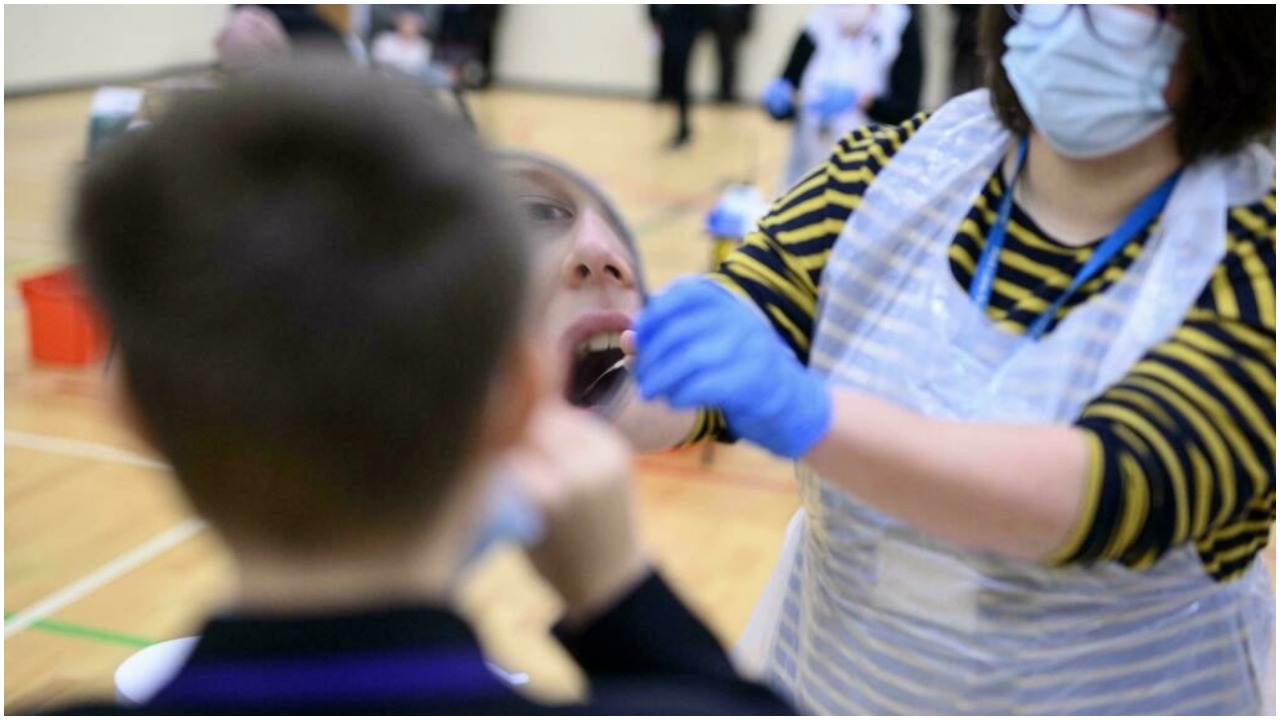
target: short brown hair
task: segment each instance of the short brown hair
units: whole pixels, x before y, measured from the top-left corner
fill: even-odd
[[[497,192],[503,185],[479,143],[462,123],[408,87],[331,67],[323,72],[284,71],[181,98],[149,131],[113,147],[89,167],[75,207],[74,230],[89,283],[115,334],[131,399],[198,510],[224,531],[296,551],[417,532],[448,489],[474,442],[493,376],[512,341],[526,300],[527,245],[513,207]]]
[[[1179,105],[1173,108],[1177,144],[1183,159],[1189,162],[1206,155],[1232,153],[1252,140],[1274,133],[1276,96],[1275,55],[1275,5],[1178,5],[1169,7],[1186,37],[1182,50],[1190,77]],[[995,112],[1007,128],[1018,135],[1030,132],[1031,124],[1000,62],[1005,52],[1004,36],[1014,22],[1002,5],[987,5],[981,10],[979,52]]]

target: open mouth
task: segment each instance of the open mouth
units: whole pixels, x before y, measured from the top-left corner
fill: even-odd
[[[608,402],[622,385],[629,373],[623,362],[624,354],[620,345],[621,332],[604,332],[594,335],[578,345],[570,362],[568,385],[566,389],[566,398],[573,405],[585,408],[597,407]]]

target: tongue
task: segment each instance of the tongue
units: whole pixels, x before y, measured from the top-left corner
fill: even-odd
[[[580,407],[591,407],[604,401],[615,386],[617,378],[621,378],[626,371],[607,372],[623,358],[623,351],[619,348],[612,348],[605,350],[591,352],[575,361],[566,395],[569,402]],[[606,372],[611,376],[602,380]]]

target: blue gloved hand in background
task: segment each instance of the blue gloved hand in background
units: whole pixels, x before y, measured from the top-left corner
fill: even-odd
[[[729,209],[717,204],[704,218],[704,231],[711,236],[717,238],[727,238],[738,239],[742,237],[741,227],[742,223],[740,218]]]
[[[633,371],[641,396],[648,400],[661,399],[676,408],[712,407],[723,412],[731,432],[782,457],[796,459],[804,456],[829,431],[832,420],[832,401],[826,384],[802,364],[776,332],[752,308],[706,277],[680,279],[652,298],[635,322],[636,359]]]
[[[824,87],[817,100],[809,105],[810,110],[816,113],[825,119],[829,119],[855,108],[858,104],[859,97],[857,91],[853,88],[848,86],[834,85],[829,84]]]
[[[772,81],[765,89],[762,101],[768,113],[775,119],[781,119],[787,116],[793,109],[793,97],[795,89],[791,82],[785,79],[780,78]]]
[[[741,239],[754,229],[758,220],[767,213],[769,206],[763,194],[754,186],[740,183],[727,186],[704,219],[704,229],[711,237],[723,239]]]

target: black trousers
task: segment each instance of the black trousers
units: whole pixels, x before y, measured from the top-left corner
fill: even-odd
[[[684,135],[689,133],[689,107],[688,74],[692,52],[697,35],[695,31],[680,27],[664,27],[662,32],[661,77],[661,87],[667,91],[677,107],[678,115],[678,134]]]
[[[714,27],[714,34],[717,52],[719,69],[719,87],[718,98],[723,101],[730,101],[736,99],[737,93],[736,83],[737,77],[736,57],[738,44],[743,34],[739,26],[719,23]]]

